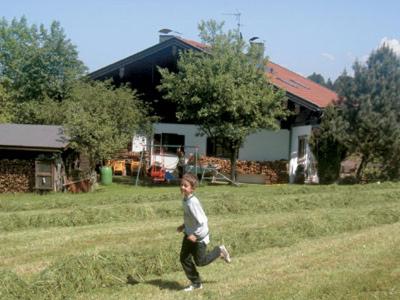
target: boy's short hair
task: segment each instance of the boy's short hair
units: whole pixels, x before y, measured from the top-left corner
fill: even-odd
[[[197,186],[197,182],[198,184],[197,178],[194,174],[190,173],[186,173],[182,176],[182,180],[184,180],[188,182],[192,187],[194,190]]]

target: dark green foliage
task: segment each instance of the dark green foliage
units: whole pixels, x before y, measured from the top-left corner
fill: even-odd
[[[296,167],[294,183],[299,184],[303,184],[305,181],[305,169],[304,165],[300,164]]]
[[[334,84],[330,78],[329,77],[325,84],[326,87],[332,90],[334,90]]]
[[[328,78],[325,82],[325,78],[320,74],[313,72],[312,74],[307,77],[309,79],[327,88],[332,89],[333,89],[333,84],[330,78]]]
[[[325,85],[325,81],[324,77],[320,74],[318,74],[314,72],[312,74],[307,77],[309,79],[321,85]]]
[[[104,159],[110,159],[118,150],[126,148],[133,135],[138,132],[145,132],[150,130],[150,119],[147,118],[147,111],[140,100],[136,93],[126,86],[116,88],[109,82],[102,82],[98,81],[92,82],[79,81],[72,86],[69,97],[62,103],[63,111],[65,116],[63,124],[68,134],[71,138],[71,142],[70,146],[83,153],[87,154],[93,168],[96,163],[102,163]]]
[[[354,77],[349,77],[344,74],[337,84],[337,88],[342,100],[340,106],[340,113],[343,123],[347,128],[347,133],[336,137],[348,147],[350,152],[360,156],[361,162],[357,171],[357,178],[361,179],[366,166],[372,162],[381,164],[381,171],[380,178],[392,180],[400,178],[400,162],[398,158],[400,154],[400,95],[399,91],[400,83],[400,59],[393,51],[386,47],[382,47],[371,54],[365,65],[358,62],[354,63]]]
[[[58,22],[53,22],[47,31],[42,24],[39,28],[35,25],[29,26],[25,17],[19,20],[13,19],[10,24],[3,18],[0,23],[0,50],[0,82],[7,93],[11,103],[8,114],[11,118],[7,120],[18,123],[60,124],[59,112],[54,109],[67,94],[73,82],[78,78],[83,75],[86,69],[81,61],[79,61],[76,49],[66,37]]]
[[[0,122],[28,123],[33,124],[62,124],[63,111],[60,107],[60,101],[66,98],[76,80],[86,73],[86,68],[78,58],[78,53],[75,46],[66,37],[63,30],[58,22],[53,22],[48,30],[42,25],[38,26],[34,25],[29,26],[26,18],[22,16],[21,20],[13,19],[9,24],[4,18],[0,20],[0,104],[3,108],[0,113]]]
[[[323,184],[327,184],[335,182],[339,177],[341,162],[345,157],[346,153],[346,148],[337,137],[346,134],[344,125],[338,118],[338,111],[334,106],[330,106],[325,109],[321,122],[319,129],[314,130],[309,142],[312,151],[317,161],[317,166],[319,181]]]
[[[336,79],[333,85],[333,90],[340,94],[341,94],[346,90],[347,90],[351,89],[351,85],[352,83],[353,77],[352,77],[348,75],[346,70],[344,70],[340,76]]]
[[[1,106],[0,113],[0,123],[8,123],[12,120],[13,116],[12,111],[12,103],[9,95],[0,82],[0,108]]]
[[[59,101],[65,98],[69,93],[72,83],[83,75],[86,71],[84,64],[79,60],[76,48],[65,35],[64,31],[58,22],[53,22],[48,30],[43,26],[29,25],[24,16],[19,20],[13,19],[9,24],[4,18],[0,20],[0,82],[8,92],[15,105],[15,117],[14,122],[32,123],[37,121],[33,112],[35,103],[48,98]],[[25,113],[27,109],[32,113]]]
[[[286,111],[284,107],[285,95],[283,91],[276,91],[267,80],[263,66],[266,62],[263,51],[256,47],[248,47],[238,33],[230,31],[226,34],[222,30],[222,24],[218,24],[214,21],[202,22],[199,26],[201,40],[209,46],[206,53],[194,52],[192,51],[181,53],[178,63],[178,73],[172,73],[165,69],[160,70],[162,77],[159,89],[165,92],[165,98],[177,103],[177,118],[181,120],[194,122],[200,126],[200,133],[211,137],[225,140],[227,148],[231,153],[231,177],[235,179],[235,172],[236,160],[239,149],[248,135],[264,128],[278,129],[277,119],[286,116]]]

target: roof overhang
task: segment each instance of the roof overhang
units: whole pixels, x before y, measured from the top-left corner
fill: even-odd
[[[93,79],[105,79],[110,77],[121,69],[137,63],[170,47],[175,46],[182,50],[192,50],[206,52],[206,46],[200,43],[183,39],[179,37],[171,36],[170,38],[144,50],[93,72],[87,75]],[[302,97],[291,92],[283,86],[276,82],[275,83],[271,81],[276,88],[282,89],[286,92],[289,99],[295,103],[313,111],[323,111],[325,108],[321,105],[317,105],[318,101],[314,101],[307,98]],[[279,66],[279,68],[288,71],[291,76],[300,77],[304,80],[306,80],[313,85],[315,84],[308,79],[282,67],[274,63],[275,66]]]
[[[302,106],[312,111],[314,111],[319,112],[324,110],[324,108],[318,107],[320,106],[314,104],[299,97],[287,91],[286,92],[287,96],[289,100],[290,100],[294,103]]]
[[[127,66],[135,63],[144,59],[149,56],[154,55],[161,51],[171,47],[175,46],[183,50],[188,50],[205,51],[200,48],[190,44],[179,38],[175,37],[172,37],[168,39],[153,46],[135,54],[118,61],[114,63],[97,70],[87,75],[93,80],[100,79],[107,76],[116,71]]]
[[[51,153],[50,152],[54,153],[55,152],[62,152],[68,147],[62,148],[52,148],[32,147],[14,146],[8,146],[0,145],[0,150],[9,150],[28,151],[47,152]]]

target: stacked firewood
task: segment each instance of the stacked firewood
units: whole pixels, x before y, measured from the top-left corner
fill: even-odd
[[[253,161],[237,160],[237,166],[236,168],[237,174],[264,175],[266,179],[266,183],[288,183],[288,161],[284,160],[270,161]],[[230,174],[231,167],[230,160],[213,157],[202,156],[200,159],[200,164],[208,166],[209,165],[215,166],[219,171],[226,174]]]
[[[34,160],[21,160],[13,159],[15,160],[2,159],[0,162],[0,193],[11,192],[24,192],[33,191],[35,183],[35,164]]]

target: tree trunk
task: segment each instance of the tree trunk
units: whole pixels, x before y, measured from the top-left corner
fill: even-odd
[[[237,159],[239,148],[237,147],[233,147],[231,153],[230,161],[231,163],[231,170],[230,179],[234,182],[236,182],[236,169]]]
[[[364,169],[368,162],[368,158],[364,156],[362,156],[361,162],[359,166],[358,167],[356,174],[356,178],[359,183],[361,179],[361,175]]]

